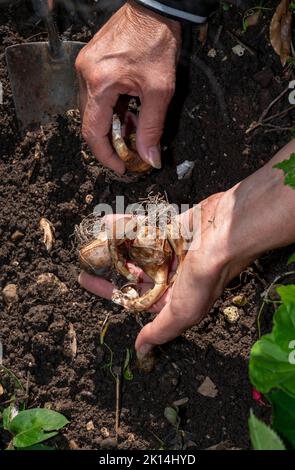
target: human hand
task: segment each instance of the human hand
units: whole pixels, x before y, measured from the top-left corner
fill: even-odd
[[[198,323],[210,309],[229,281],[238,274],[263,252],[295,242],[295,191],[284,183],[284,176],[282,171],[274,169],[274,165],[289,158],[295,151],[295,140],[293,140],[282,149],[264,166],[246,179],[224,193],[215,194],[180,216],[180,223],[191,222],[197,210],[202,222],[195,234],[198,238],[186,255],[173,286],[168,289],[158,302],[150,309],[158,314],[152,322],[145,325],[138,335],[135,346],[139,357],[148,354],[154,346],[165,343],[175,338],[188,328]],[[115,287],[109,281],[82,272],[79,279],[82,287],[99,296],[111,299]],[[132,264],[129,269],[134,270],[141,281],[139,285],[142,291],[149,289],[151,285],[145,275]]]
[[[210,308],[216,299],[221,293],[225,284],[234,273],[233,269],[228,269],[228,262],[226,254],[226,250],[222,250],[224,235],[220,230],[220,239],[212,222],[216,216],[216,210],[224,194],[218,194],[200,203],[202,204],[179,216],[178,221],[187,228],[189,226],[193,230],[195,239],[185,257],[184,262],[179,269],[176,258],[171,266],[170,279],[178,268],[179,273],[175,282],[155,304],[149,310],[158,314],[154,321],[146,325],[140,332],[136,341],[136,347],[138,354],[146,355],[156,344],[162,344],[178,336],[185,330],[200,321]],[[82,272],[79,279],[80,285],[93,293],[107,299],[111,299],[116,288],[113,284],[105,279]],[[141,295],[153,287],[153,283],[142,270],[130,262],[128,266],[129,271],[138,279],[138,289]],[[108,216],[112,225],[122,219],[124,224],[129,220],[127,216],[122,215]],[[201,223],[197,218],[201,217]]]
[[[76,67],[79,79],[80,90],[79,99],[82,118],[82,133],[96,158],[105,166],[120,174],[124,174],[125,168],[124,163],[119,159],[110,143],[109,136],[111,128],[113,112],[120,95],[139,96],[141,103],[141,108],[138,121],[137,136],[137,149],[142,159],[156,168],[161,168],[160,144],[167,108],[174,93],[175,85],[176,68],[181,42],[181,27],[178,22],[163,17],[129,1],[115,14],[82,50],[78,56],[76,63]]]

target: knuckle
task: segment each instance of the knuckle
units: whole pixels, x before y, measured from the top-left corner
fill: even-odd
[[[78,73],[82,73],[83,72],[84,64],[84,60],[81,52],[80,52],[77,57],[75,61],[75,68]]]
[[[82,48],[78,54],[75,61],[75,68],[78,73],[84,74],[85,70],[87,70],[89,67],[89,56],[88,49],[87,51],[88,46],[86,46]]]
[[[152,91],[156,96],[160,96],[162,101],[163,99],[165,102],[169,102],[173,96],[175,91],[175,85],[174,81],[170,81],[164,81],[160,82],[162,83],[158,83],[152,87]]]
[[[105,80],[103,74],[98,70],[94,70],[96,71],[93,71],[88,75],[87,80],[89,87],[95,89],[100,88],[102,84]]]
[[[155,142],[153,141],[160,141],[160,139],[162,135],[164,127],[164,124],[160,124],[160,122],[158,126],[154,125],[150,124],[151,125],[146,125],[142,130],[144,134],[145,141],[146,141],[148,145],[149,141],[151,144]]]
[[[96,88],[102,84],[107,78],[108,74],[105,74],[104,69],[99,63],[94,66],[90,55],[82,50],[77,57],[75,63],[75,67],[76,71],[79,75],[83,77],[88,86]]]
[[[169,101],[173,97],[175,90],[175,84],[170,82],[166,84],[163,91],[163,95],[166,96]]]

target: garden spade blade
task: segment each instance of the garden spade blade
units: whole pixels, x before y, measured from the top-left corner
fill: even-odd
[[[17,117],[23,129],[31,124],[39,125],[50,121],[54,115],[64,114],[67,110],[77,108],[77,79],[74,66],[76,58],[84,43],[72,41],[60,41],[51,13],[53,4],[52,0],[34,0],[34,6],[45,23],[48,31],[49,41],[23,44],[11,46],[6,49],[6,58]]]

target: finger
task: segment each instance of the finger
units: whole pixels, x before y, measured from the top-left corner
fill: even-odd
[[[111,299],[114,291],[115,287],[112,283],[104,279],[97,276],[91,275],[83,271],[79,275],[78,281],[81,287],[94,294],[109,300]]]
[[[101,162],[105,167],[109,168],[119,174],[124,174],[125,170],[125,166],[122,160],[117,155],[110,142],[109,135],[112,126],[113,106],[115,103],[115,99],[111,103],[105,99],[97,102],[93,98],[88,99],[83,118],[82,131],[83,136],[97,160]]]
[[[211,306],[210,296],[214,289],[213,286],[216,280],[212,280],[212,285],[208,282],[208,278],[205,266],[200,266],[200,274],[197,280],[195,275],[193,275],[193,263],[196,262],[190,253],[188,253],[182,268],[174,284],[169,300],[154,321],[146,325],[140,332],[137,338],[135,346],[137,351],[144,351],[145,354],[156,345],[163,344],[177,337],[188,328],[200,321]],[[194,292],[193,296],[188,294]]]
[[[138,284],[139,283],[147,283],[152,284],[152,279],[148,276],[146,275],[142,269],[130,262],[127,262],[127,266],[130,273],[136,276]]]
[[[81,272],[79,276],[78,281],[81,287],[94,294],[105,299],[110,300],[112,299],[112,296],[116,288],[112,283],[104,279],[97,276],[91,275],[85,272]],[[151,312],[158,313],[163,307],[168,300],[168,292],[166,291],[162,297],[148,310]],[[139,285],[140,291],[140,295],[142,295],[152,288],[153,284],[148,282],[144,282]]]
[[[163,308],[153,321],[144,326],[144,327],[140,332],[136,340],[135,347],[138,352],[142,352],[144,355],[151,351],[155,345],[163,344],[170,341],[175,338],[192,325],[191,321],[185,320],[179,315],[175,315],[171,308],[170,298],[165,297],[166,303]],[[166,295],[171,295],[171,292]]]
[[[137,136],[137,148],[140,155],[143,160],[150,164],[155,168],[161,168],[161,157],[160,142],[162,135],[168,107],[173,94],[169,89],[163,89],[147,91],[141,98],[141,108],[138,121]]]

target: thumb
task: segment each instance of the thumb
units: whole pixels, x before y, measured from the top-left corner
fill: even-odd
[[[141,100],[141,108],[139,116],[137,132],[137,149],[142,159],[155,168],[160,169],[161,167],[161,155],[160,142],[164,127],[167,111],[171,97],[167,92],[158,90],[147,91]]]
[[[208,270],[207,263],[203,263],[199,257],[197,260],[192,251],[188,251],[180,272],[170,292],[170,297],[164,307],[156,318],[152,322],[147,324],[140,332],[136,340],[135,347],[138,355],[145,355],[152,350],[155,345],[163,344],[175,338],[193,325],[198,323],[208,311],[214,301],[221,292],[220,288],[216,289],[216,285],[218,285],[219,273],[218,271],[214,277]],[[194,265],[199,267],[197,274]]]
[[[153,321],[144,326],[138,335],[136,341],[135,346],[138,356],[144,356],[150,352],[156,345],[160,345],[168,342],[179,336],[179,335],[191,325],[191,321],[187,322],[179,315],[175,314],[171,308],[171,304],[169,301]]]

